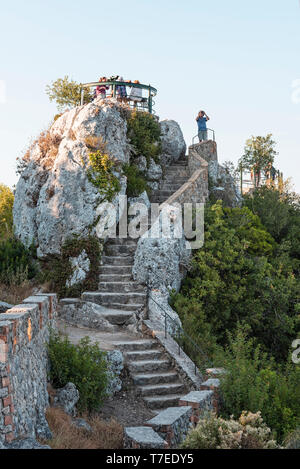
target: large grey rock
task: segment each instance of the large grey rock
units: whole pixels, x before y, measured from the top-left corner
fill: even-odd
[[[162,166],[169,166],[172,162],[176,162],[179,158],[185,156],[186,148],[186,144],[184,140],[183,134],[179,125],[176,121],[172,120],[165,120],[160,123],[161,131],[162,153],[161,158],[160,158]]]
[[[4,313],[9,309],[13,308],[13,305],[11,305],[5,302],[0,301],[0,314],[3,313]]]
[[[190,244],[185,240],[184,235],[181,231],[182,227],[178,209],[172,206],[165,206],[164,210],[148,232],[145,233],[139,240],[135,254],[133,270],[133,277],[140,283],[148,286],[153,289],[163,290],[163,289],[179,291],[182,279],[186,271],[191,254]]]
[[[174,336],[178,333],[179,328],[181,328],[182,324],[178,315],[171,307],[168,302],[169,296],[169,292],[165,289],[161,290],[154,290],[150,291],[148,305],[148,317],[151,322],[159,325],[162,330],[166,328],[169,335]]]
[[[122,352],[118,350],[113,350],[106,353],[106,358],[108,365],[108,386],[106,390],[107,394],[111,396],[118,392],[122,389],[122,382],[120,376],[124,367],[124,360]]]
[[[55,406],[62,407],[65,412],[71,416],[75,416],[77,411],[76,409],[76,405],[79,400],[79,392],[76,387],[73,383],[68,383],[65,387],[57,390],[56,395],[54,401]]]
[[[68,288],[74,285],[82,283],[85,280],[88,273],[90,269],[90,261],[87,254],[85,250],[83,250],[78,257],[72,258],[69,259],[71,263],[73,270],[73,272],[71,278],[67,280],[66,285]]]
[[[93,329],[98,329],[104,332],[111,332],[115,331],[115,326],[108,321],[105,316],[107,312],[106,308],[105,308],[100,305],[88,301],[84,301],[73,299],[62,299],[59,304],[59,316],[65,320],[68,323],[75,326],[81,326]]]
[[[34,240],[38,248],[38,255],[42,257],[60,252],[61,247],[65,240],[75,234],[86,236],[89,232],[96,233],[95,225],[98,220],[97,208],[103,198],[96,187],[88,180],[86,168],[90,152],[85,141],[86,137],[93,136],[102,137],[107,144],[107,151],[122,163],[128,162],[130,153],[126,135],[127,131],[126,119],[122,117],[119,106],[114,100],[106,101],[96,100],[89,104],[81,106],[64,113],[52,126],[49,134],[59,142],[57,155],[51,159],[48,152],[45,158],[37,142],[30,151],[28,165],[21,175],[16,189],[13,213],[16,234],[27,246]],[[125,195],[126,187],[126,178],[122,178],[122,186],[121,193]],[[44,165],[47,159],[48,166]]]
[[[150,161],[149,167],[147,170],[146,176],[149,181],[160,181],[162,178],[163,170],[162,172],[162,167],[158,164],[151,158]]]

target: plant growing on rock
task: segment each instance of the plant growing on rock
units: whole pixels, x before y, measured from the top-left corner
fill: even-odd
[[[46,87],[46,92],[49,97],[50,101],[55,101],[57,105],[59,111],[63,111],[72,107],[80,105],[81,95],[80,91],[81,85],[67,76],[63,78],[59,78]],[[84,105],[92,100],[93,96],[90,89],[86,89],[84,96]]]
[[[151,190],[147,183],[144,175],[139,169],[136,165],[124,164],[123,169],[124,174],[127,178],[127,197],[137,197],[145,191],[150,195]]]
[[[145,112],[133,111],[127,121],[127,135],[137,156],[141,156],[142,155],[146,157],[148,165],[150,164],[150,159],[153,158],[155,162],[159,162],[159,156],[161,152],[161,141],[160,143],[161,130],[159,124],[153,115]]]
[[[80,397],[77,408],[81,411],[88,411],[99,410],[105,396],[108,382],[107,369],[107,362],[105,359],[105,352],[101,351],[98,344],[92,344],[88,337],[81,339],[78,345],[72,344],[67,337],[62,337],[52,330],[50,337],[48,349],[50,362],[50,379],[54,387],[59,388],[64,387],[67,383],[72,382],[79,391]]]

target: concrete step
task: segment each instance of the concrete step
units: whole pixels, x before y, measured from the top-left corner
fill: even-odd
[[[130,282],[133,280],[131,274],[122,275],[116,274],[100,274],[99,277],[99,281],[102,282]]]
[[[108,256],[119,256],[123,257],[125,255],[132,255],[135,253],[137,245],[136,244],[132,245],[122,244],[113,244],[109,245],[105,245],[105,254]]]
[[[110,310],[112,311],[103,314],[103,315],[107,321],[114,325],[121,326],[125,324],[132,318],[133,312],[117,311]]]
[[[125,353],[128,361],[137,361],[141,360],[144,361],[160,359],[163,357],[163,353],[158,349],[151,349],[149,350],[129,351]]]
[[[169,395],[164,395],[152,397],[144,397],[144,400],[150,409],[162,409],[173,406],[177,406],[181,396],[180,394],[171,394]]]
[[[133,256],[128,256],[130,255],[124,256],[109,256],[104,255],[102,258],[103,265],[111,265],[124,266],[128,266],[133,264],[134,260]]]
[[[124,448],[136,450],[137,449],[164,449],[164,450],[168,448],[168,444],[163,440],[159,434],[154,431],[151,427],[125,427],[124,432]]]
[[[118,303],[123,305],[134,304],[143,304],[146,299],[146,293],[138,292],[125,293],[103,292],[84,292],[81,298],[85,301],[90,301],[97,304],[108,305],[114,304]]]
[[[103,301],[102,305],[108,308],[115,309],[119,309],[119,310],[135,312],[143,310],[145,306],[145,303],[135,304],[131,304],[115,303],[108,301]]]
[[[160,384],[167,383],[172,383],[178,380],[178,374],[174,371],[168,371],[170,372],[152,373],[141,373],[133,374],[132,377],[133,380],[136,386],[141,386]]]
[[[142,339],[142,340],[131,341],[125,342],[114,342],[114,345],[121,350],[126,351],[131,351],[146,350],[151,349],[157,347],[157,342],[154,340],[146,340]]]
[[[100,271],[100,275],[104,274],[105,275],[132,275],[132,265],[101,265],[99,271]]]
[[[176,383],[167,383],[163,384],[151,385],[139,386],[138,388],[143,396],[150,396],[157,397],[163,395],[165,396],[171,394],[171,395],[178,394],[184,394],[186,391],[185,385],[183,383],[179,382],[174,382]]]
[[[165,359],[161,360],[147,360],[131,361],[128,365],[130,371],[134,373],[139,373],[149,371],[149,372],[154,371],[158,372],[163,371],[165,371],[169,369],[170,365],[169,361]]]
[[[126,293],[130,293],[145,292],[145,287],[133,281],[129,281],[131,282],[100,282],[99,285],[99,291],[104,292]]]

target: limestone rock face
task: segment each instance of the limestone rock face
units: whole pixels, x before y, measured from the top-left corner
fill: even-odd
[[[191,251],[189,243],[185,239],[183,233],[180,233],[181,226],[181,220],[176,217],[176,208],[166,206],[160,216],[152,226],[150,231],[146,232],[139,240],[135,254],[133,270],[133,276],[139,283],[147,285],[153,289],[174,289],[179,291],[181,283],[183,277],[191,255]]]
[[[16,234],[27,246],[34,240],[38,248],[38,256],[43,257],[49,254],[58,254],[64,241],[76,233],[86,237],[92,226],[92,234],[95,234],[95,223],[98,217],[96,210],[100,203],[102,198],[95,186],[88,181],[86,167],[90,151],[86,144],[86,138],[91,136],[102,137],[107,144],[106,148],[109,153],[122,163],[128,162],[130,153],[126,136],[127,130],[126,120],[122,117],[120,109],[113,100],[107,101],[96,100],[89,104],[81,106],[64,113],[51,127],[49,133],[51,141],[55,142],[55,156],[53,156],[53,144],[43,152],[38,142],[30,150],[27,166],[22,173],[16,188],[15,200],[13,213]],[[126,192],[126,179],[123,178],[121,194]]]
[[[179,158],[185,156],[186,148],[186,144],[184,140],[183,134],[179,125],[176,121],[172,120],[165,120],[160,123],[161,130],[162,154],[160,159],[163,166],[169,166],[172,162],[176,162]]]
[[[70,261],[72,266],[74,270],[72,275],[70,279],[66,281],[66,286],[69,288],[74,285],[79,284],[85,280],[88,273],[90,269],[90,261],[87,254],[85,250],[83,250],[79,256],[74,258],[70,258]]]

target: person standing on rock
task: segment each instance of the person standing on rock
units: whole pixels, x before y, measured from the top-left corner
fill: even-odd
[[[198,126],[198,134],[199,142],[206,141],[207,141],[208,135],[207,130],[207,126],[206,124],[210,119],[207,114],[203,111],[200,111],[196,119]]]

